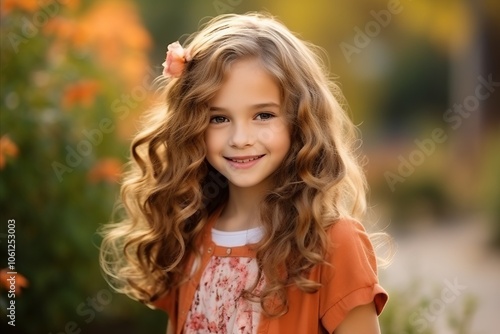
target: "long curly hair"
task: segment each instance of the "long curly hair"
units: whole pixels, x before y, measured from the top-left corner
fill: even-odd
[[[320,49],[298,38],[281,23],[268,14],[250,13],[245,15],[222,15],[211,20],[183,43],[191,52],[192,58],[179,78],[166,80],[162,88],[162,101],[147,114],[143,128],[133,140],[129,168],[122,185],[120,205],[126,213],[116,222],[105,226],[102,231],[101,265],[112,287],[136,300],[149,304],[164,293],[178,287],[186,278],[186,263],[191,254],[199,255],[196,243],[210,214],[228,199],[227,180],[207,163],[204,134],[209,122],[209,102],[217,93],[233,63],[244,58],[256,58],[280,86],[284,112],[290,125],[291,147],[280,167],[274,172],[273,185],[263,200],[260,208],[261,222],[265,231],[263,240],[255,246],[260,278],[265,277],[266,285],[258,295],[247,290],[246,298],[258,297],[267,315],[276,316],[286,312],[286,287],[293,284],[307,293],[319,290],[319,283],[307,279],[307,273],[314,266],[322,263],[328,244],[326,230],[340,218],[361,219],[365,211],[366,182],[356,151],[359,145],[357,130],[345,112],[340,91],[330,78],[321,56]],[[282,303],[275,314],[267,309],[265,301],[268,296],[278,297]]]

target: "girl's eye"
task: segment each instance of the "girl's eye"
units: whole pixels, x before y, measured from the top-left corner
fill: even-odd
[[[257,115],[256,119],[261,120],[268,120],[274,117],[274,115],[270,113],[261,113]]]
[[[214,116],[210,118],[210,123],[222,123],[228,121],[226,117],[222,116]]]

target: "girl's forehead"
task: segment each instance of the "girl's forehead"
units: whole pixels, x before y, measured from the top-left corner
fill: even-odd
[[[236,106],[251,105],[268,103],[280,104],[280,89],[276,81],[266,70],[259,61],[252,59],[244,59],[234,63],[226,74],[223,82],[210,103],[221,107],[225,104],[229,104]]]

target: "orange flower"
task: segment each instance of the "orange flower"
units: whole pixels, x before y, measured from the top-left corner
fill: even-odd
[[[63,6],[66,8],[67,8],[72,11],[77,11],[75,10],[79,9],[81,0],[64,0],[64,2],[60,2],[61,6]]]
[[[1,3],[0,8],[2,15],[5,15],[11,12],[12,10],[19,9],[30,12],[33,12],[39,8],[39,5],[37,0],[3,0]]]
[[[142,82],[147,74],[148,60],[147,52],[152,46],[152,39],[147,29],[143,26],[137,9],[132,1],[114,1],[95,1],[78,21],[78,25],[72,37],[73,46],[85,52],[91,52],[100,65],[115,72],[122,81],[131,88]],[[131,62],[135,63],[133,67],[127,66]]]
[[[75,105],[79,104],[85,107],[90,107],[94,102],[96,94],[100,87],[98,81],[89,80],[85,80],[73,84],[66,88],[63,97],[62,101],[62,105],[65,109],[69,109]]]
[[[63,2],[52,1],[28,0],[4,0],[0,2],[0,8],[2,15],[8,14],[13,10],[18,9],[29,12],[34,12],[37,10],[43,10],[45,11],[56,10],[60,11],[61,7],[68,8],[73,11],[79,8],[80,0],[66,0]],[[48,5],[53,7],[51,9],[47,9]]]
[[[13,157],[17,157],[19,151],[17,145],[6,135],[5,135],[0,138],[0,169],[4,169],[6,162],[6,157],[8,156]]]
[[[48,59],[57,67],[73,49],[82,54],[89,54],[101,66],[107,70],[113,71],[124,84],[130,89],[143,82],[146,76],[149,76],[148,70],[149,58],[147,51],[152,47],[152,39],[147,29],[143,26],[135,4],[131,1],[116,0],[94,1],[81,15],[72,13],[71,4],[78,0],[65,0],[64,5],[70,9],[54,17],[41,28],[44,34],[55,38],[50,47]]]
[[[16,296],[20,295],[21,291],[21,288],[26,288],[29,284],[28,280],[22,275],[18,273],[16,274],[8,274],[9,270],[7,268],[3,268],[5,269],[0,270],[0,287],[4,287],[8,292],[13,284],[15,291],[14,292]],[[11,278],[14,278],[14,280],[10,281]]]
[[[60,40],[65,40],[63,41],[70,39],[74,35],[77,28],[77,24],[75,20],[66,17],[60,16],[56,16],[46,23],[47,24],[42,27],[44,34],[57,37]]]
[[[114,158],[107,158],[99,161],[93,167],[89,172],[88,177],[90,181],[96,183],[102,181],[112,183],[116,183],[119,181],[121,173],[121,165],[122,165],[120,161]]]

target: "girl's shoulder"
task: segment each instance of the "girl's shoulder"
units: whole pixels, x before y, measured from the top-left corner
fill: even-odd
[[[332,248],[346,247],[353,246],[359,243],[366,244],[366,246],[371,246],[371,243],[369,239],[369,235],[366,230],[362,223],[356,220],[346,218],[342,218],[335,221],[328,227],[326,231]]]
[[[363,273],[372,278],[376,277],[377,273],[377,263],[375,251],[369,235],[363,225],[358,221],[351,219],[339,219],[332,224],[327,230],[329,244],[326,253],[325,259],[331,270],[324,270],[327,274],[331,275],[335,272],[341,270],[345,272],[353,272],[358,276]]]

